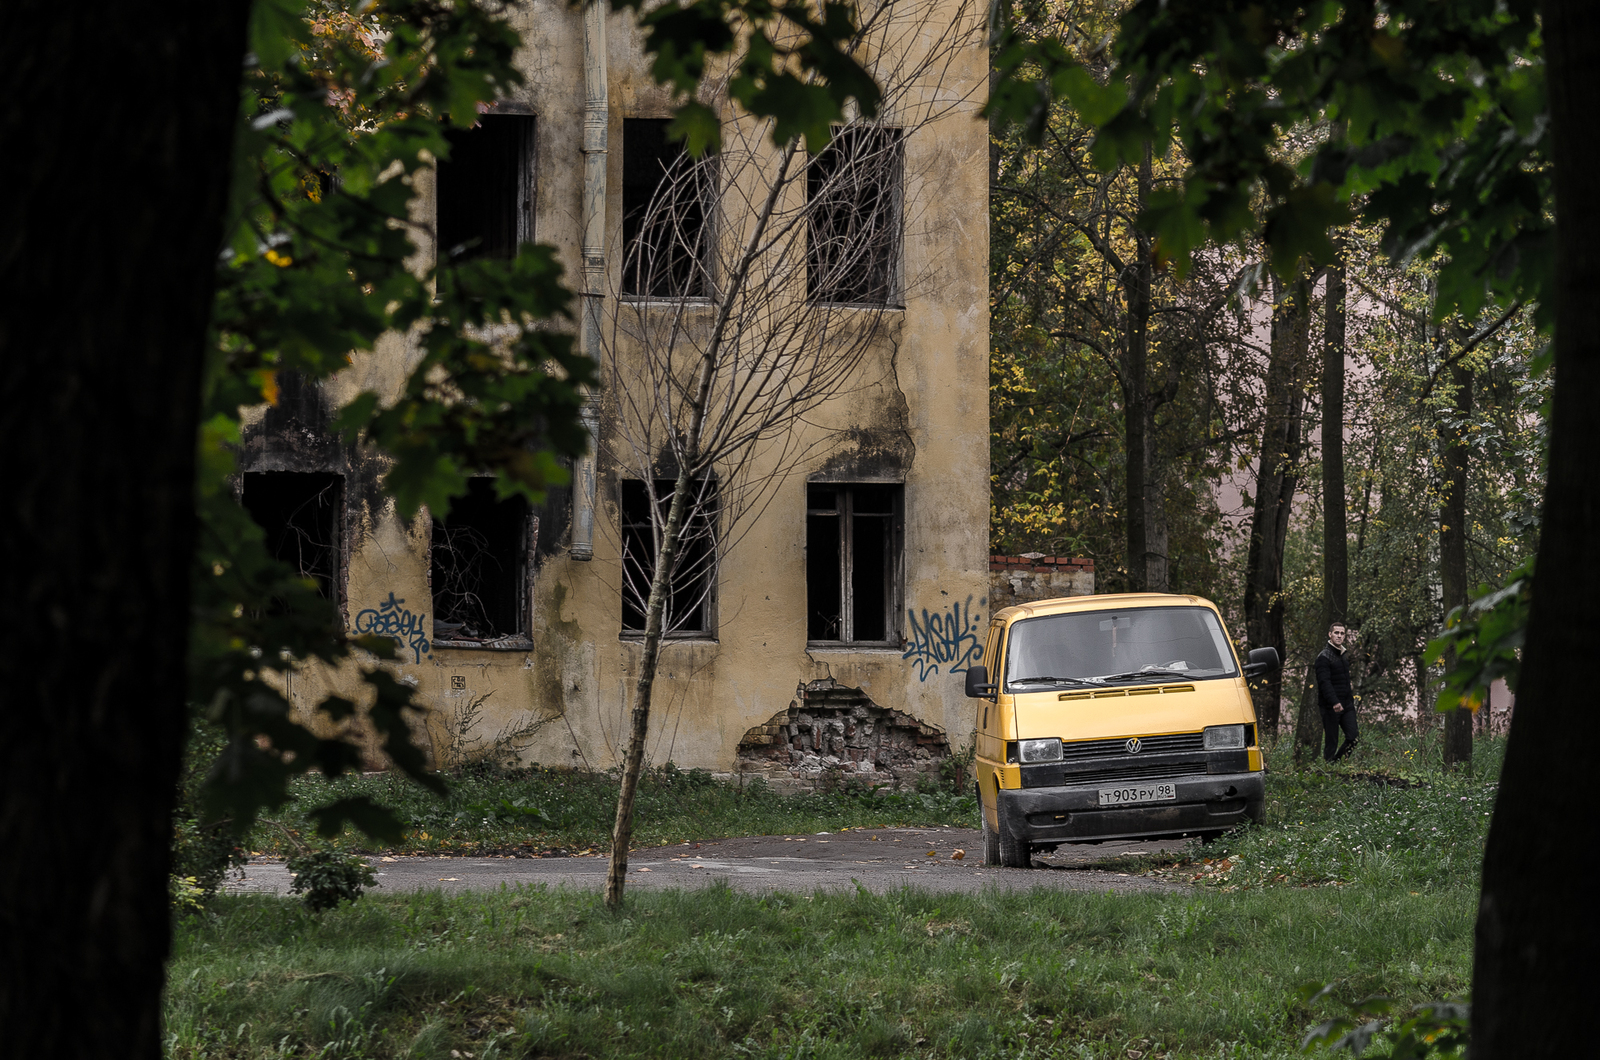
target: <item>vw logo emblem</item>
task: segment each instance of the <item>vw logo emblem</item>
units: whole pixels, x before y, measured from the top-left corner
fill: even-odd
[[[1141,749],[1141,744],[1139,738],[1131,738],[1126,741],[1125,746],[1127,753],[1132,754],[1137,754]]]

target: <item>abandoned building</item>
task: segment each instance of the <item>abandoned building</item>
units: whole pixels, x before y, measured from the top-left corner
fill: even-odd
[[[743,451],[732,448],[704,484],[672,589],[647,753],[652,763],[760,774],[789,787],[827,776],[906,784],[970,738],[974,720],[960,678],[980,649],[989,610],[987,125],[981,118],[988,66],[979,10],[963,0],[867,5],[863,55],[886,91],[880,115],[841,127],[825,152],[787,154],[721,96],[726,131],[721,154],[696,162],[665,135],[673,101],[650,77],[632,17],[538,0],[510,13],[523,38],[523,86],[453,138],[450,158],[416,186],[415,217],[437,237],[418,254],[508,256],[529,239],[555,245],[585,305],[578,339],[603,367],[589,415],[594,453],[574,466],[573,484],[539,506],[497,498],[488,479],[476,480],[445,517],[401,521],[381,491],[382,457],[343,444],[326,428],[338,406],[363,390],[397,392],[405,378],[407,337],[395,335],[321,387],[285,382],[277,405],[252,412],[243,441],[241,495],[279,556],[297,565],[339,605],[350,631],[392,636],[402,647],[392,666],[429,709],[424,742],[438,766],[475,753],[558,767],[605,769],[620,762],[640,652],[645,582],[674,468],[648,418],[655,359],[675,341],[701,350],[720,310],[729,309],[731,342],[798,351],[790,363],[833,357],[824,393],[791,386]],[[325,694],[355,690],[350,672],[307,668],[290,682],[296,708],[307,714]],[[754,232],[774,248],[729,298]]]

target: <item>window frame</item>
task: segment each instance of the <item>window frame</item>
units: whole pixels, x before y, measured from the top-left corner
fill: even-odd
[[[645,588],[646,598],[630,606],[629,542],[636,534],[648,540],[652,561],[649,568],[652,572],[661,528],[664,524],[675,479],[653,479],[650,488],[643,479],[623,478],[617,481],[617,523],[621,572],[619,637],[624,640],[641,640],[646,634],[644,609],[647,604],[648,584]],[[704,505],[695,513],[701,526],[699,535],[688,539],[689,543],[704,550],[704,569],[696,576],[709,582],[703,588],[695,590],[698,596],[699,625],[692,627],[672,627],[669,609],[663,616],[662,639],[712,641],[718,640],[717,590],[719,569],[716,482],[702,480],[694,485],[708,496],[709,512]],[[642,487],[644,503],[655,500],[656,518],[645,518],[630,512],[630,487]],[[639,627],[629,627],[630,610],[640,616]],[[668,609],[672,607],[672,597],[682,590],[675,584],[669,590]],[[680,566],[673,580],[683,576],[682,561],[690,557],[680,551]]]
[[[510,651],[527,650],[533,647],[533,582],[536,576],[539,517],[537,510],[520,496],[500,499],[496,503],[522,502],[521,525],[515,533],[517,540],[513,547],[514,565],[511,575],[514,588],[513,612],[519,628],[490,638],[460,639],[436,632],[441,613],[436,603],[438,588],[435,584],[435,536],[440,525],[459,515],[454,509],[446,519],[430,513],[428,552],[429,605],[434,617],[428,633],[432,647],[468,650]],[[470,491],[473,483],[484,483],[491,490],[494,477],[474,475],[468,478]]]
[[[905,489],[903,482],[861,481],[841,482],[809,481],[805,483],[806,495],[805,522],[807,538],[805,547],[806,621],[806,647],[831,650],[903,650],[905,643],[903,615],[905,587],[904,583]],[[856,563],[855,506],[856,491],[864,489],[887,489],[891,491],[892,503],[886,547],[884,602],[884,640],[855,639],[854,572]],[[838,556],[841,637],[836,639],[812,638],[811,630],[812,543],[810,537],[811,517],[836,514],[840,521]],[[839,495],[833,510],[813,508],[812,490],[830,490]]]
[[[696,160],[680,145],[670,169],[662,169],[644,203],[629,203],[629,188],[644,186],[629,180],[631,160],[628,146],[630,129],[638,129],[647,124],[661,126],[663,134],[670,118],[623,117],[623,149],[620,153],[622,173],[620,202],[622,219],[621,266],[618,295],[622,301],[633,303],[710,303],[716,296],[715,256],[714,252],[720,172],[715,154]],[[630,289],[656,285],[639,283],[638,249],[645,233],[642,227],[630,240],[629,227],[633,215],[641,210],[648,214],[656,204],[663,184],[680,164],[686,168],[686,176],[695,182],[701,217],[697,248],[690,260],[691,281],[683,292]]]
[[[870,124],[835,126],[828,146],[808,162],[806,181],[807,228],[805,273],[806,299],[809,304],[880,309],[904,309],[904,215],[906,139],[905,131],[901,126]],[[823,291],[819,273],[827,266],[819,264],[818,234],[821,214],[830,209],[830,203],[816,203],[820,195],[828,191],[843,204],[832,208],[849,209],[858,204],[859,191],[852,191],[854,184],[841,186],[835,179],[840,167],[830,168],[830,158],[844,150],[843,145],[879,135],[891,137],[886,210],[889,238],[884,253],[888,260],[883,266],[883,295],[882,299],[837,297],[842,283]],[[855,267],[872,270],[871,263]],[[845,295],[857,293],[846,289]]]
[[[348,504],[348,478],[342,471],[306,471],[295,468],[248,468],[238,472],[236,496],[239,503],[265,534],[270,535],[273,531],[263,525],[248,500],[250,480],[259,476],[301,476],[327,479],[326,484],[298,506],[296,512],[330,488],[334,495],[330,502],[329,526],[333,540],[321,544],[330,559],[330,570],[326,577],[301,565],[291,563],[302,577],[309,577],[319,582],[319,593],[338,608],[342,617],[348,609],[349,546]],[[263,543],[271,555],[283,562],[291,562],[276,554],[268,540]]]
[[[516,104],[500,103],[479,117],[478,122],[468,129],[449,129],[448,135],[459,137],[471,135],[476,130],[488,128],[487,122],[523,123],[522,141],[517,159],[517,172],[511,185],[517,191],[515,240],[507,252],[488,253],[481,247],[454,259],[447,257],[448,248],[441,223],[446,187],[446,173],[460,160],[436,162],[434,189],[434,227],[436,264],[470,261],[481,256],[510,261],[522,245],[536,241],[538,196],[538,116],[529,108]]]

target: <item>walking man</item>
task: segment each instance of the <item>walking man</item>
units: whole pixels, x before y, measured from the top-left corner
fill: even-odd
[[[1358,743],[1358,729],[1348,661],[1345,657],[1347,630],[1342,622],[1333,622],[1328,631],[1328,643],[1314,660],[1318,698],[1325,735],[1324,758],[1330,762],[1343,758]],[[1341,728],[1344,734],[1344,744],[1335,751]]]

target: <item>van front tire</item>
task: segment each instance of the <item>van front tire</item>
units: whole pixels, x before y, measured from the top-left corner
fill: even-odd
[[[1031,845],[1018,838],[1007,826],[1005,819],[997,814],[999,821],[997,841],[999,863],[1002,867],[1015,868],[1031,868]]]
[[[1000,845],[998,836],[989,823],[980,800],[979,811],[983,845],[983,864],[987,867],[1000,866]]]

